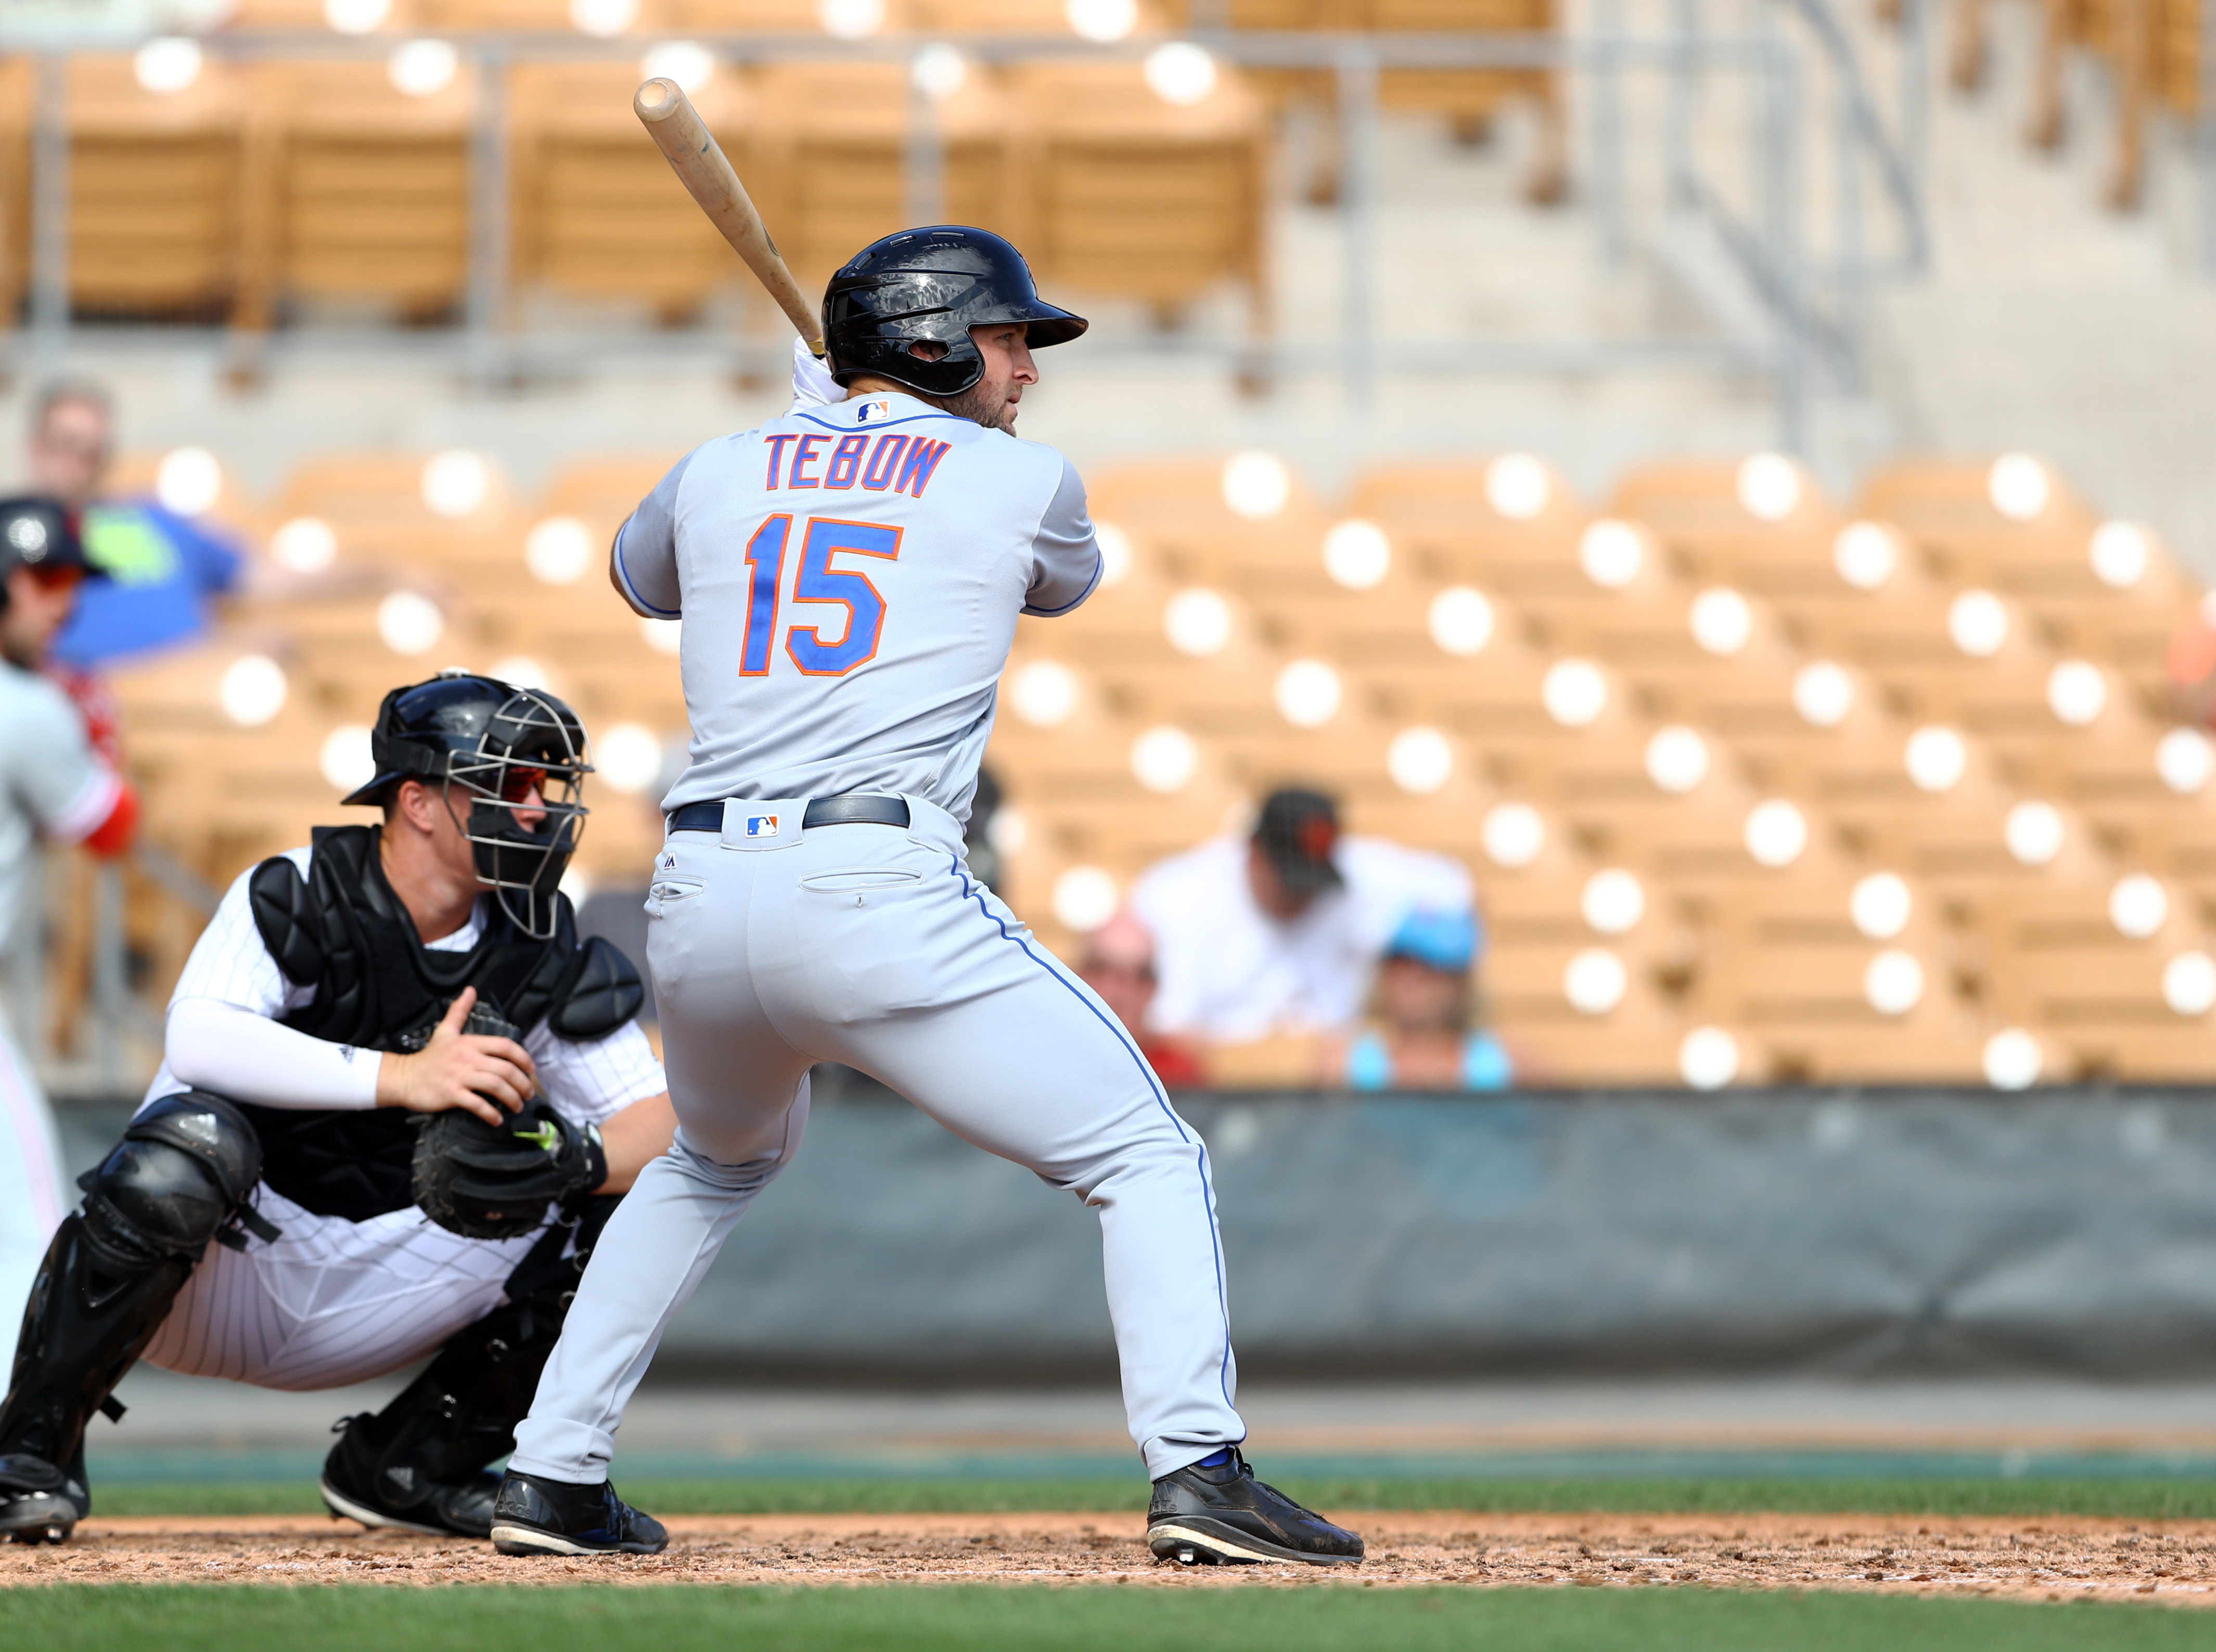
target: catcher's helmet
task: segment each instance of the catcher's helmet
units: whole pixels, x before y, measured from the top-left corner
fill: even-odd
[[[932,396],[955,396],[973,387],[983,375],[983,361],[969,331],[975,325],[1025,322],[1028,344],[1034,348],[1069,342],[1087,330],[1086,319],[1039,300],[1030,269],[1016,248],[998,235],[971,227],[939,225],[899,232],[871,243],[837,272],[827,287],[822,312],[828,367],[842,387],[859,373],[871,374]],[[920,340],[946,345],[945,356],[931,361],[909,354],[908,346]]]
[[[92,574],[71,511],[60,501],[42,496],[25,496],[0,499],[0,607],[6,607],[5,576],[18,565],[37,570],[74,570],[87,576]]]
[[[517,925],[536,938],[555,933],[555,895],[589,812],[582,801],[583,776],[591,772],[582,726],[573,711],[551,693],[450,669],[427,681],[393,689],[385,697],[371,734],[376,775],[345,798],[345,804],[382,804],[401,780],[414,778],[433,785],[446,783],[450,808],[454,784],[470,793],[470,813],[459,823],[472,845],[477,874]],[[518,817],[534,791],[544,818],[527,830]]]

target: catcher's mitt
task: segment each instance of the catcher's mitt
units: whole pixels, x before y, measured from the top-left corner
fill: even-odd
[[[600,1185],[608,1172],[598,1128],[574,1125],[542,1100],[494,1126],[460,1107],[433,1114],[419,1132],[412,1163],[412,1187],[416,1204],[437,1224],[467,1238],[501,1239],[532,1231],[545,1223],[549,1205]]]

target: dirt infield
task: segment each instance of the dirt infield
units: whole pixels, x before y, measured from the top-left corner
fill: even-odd
[[[1368,1538],[1370,1559],[1358,1568],[1185,1569],[1152,1561],[1136,1517],[1078,1513],[721,1516],[673,1518],[671,1548],[664,1556],[576,1562],[503,1558],[483,1544],[362,1530],[350,1521],[302,1517],[93,1519],[64,1548],[0,1546],[0,1585],[105,1581],[371,1582],[407,1585],[529,1581],[833,1584],[1007,1581],[1220,1587],[1531,1586],[1794,1587],[2044,1599],[2150,1599],[2182,1605],[2216,1605],[2216,1523],[1858,1516],[1507,1515],[1443,1512],[1370,1513],[1343,1517]]]

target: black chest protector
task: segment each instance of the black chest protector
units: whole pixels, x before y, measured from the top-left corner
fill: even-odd
[[[558,896],[556,933],[543,940],[525,935],[494,902],[477,945],[465,952],[428,949],[382,871],[374,827],[316,828],[308,877],[283,855],[262,862],[248,880],[250,905],[258,932],[289,983],[317,989],[312,1002],[280,1018],[284,1024],[322,1039],[376,1052],[419,1051],[461,989],[474,986],[479,1006],[526,1032],[543,1019],[557,1036],[578,1041],[602,1037],[632,1019],[643,1002],[641,980],[628,958],[601,937],[579,944],[569,901]],[[262,1143],[264,1183],[312,1212],[359,1221],[412,1205],[411,1166],[417,1115],[400,1110],[306,1110],[244,1106]]]

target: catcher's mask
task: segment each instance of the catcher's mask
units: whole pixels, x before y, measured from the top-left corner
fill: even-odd
[[[371,735],[377,775],[343,800],[348,804],[383,804],[406,778],[440,784],[448,809],[471,844],[477,873],[514,924],[536,939],[555,934],[557,892],[589,811],[582,801],[583,777],[592,771],[582,724],[569,707],[551,693],[450,669],[433,680],[393,690],[385,697]]]

